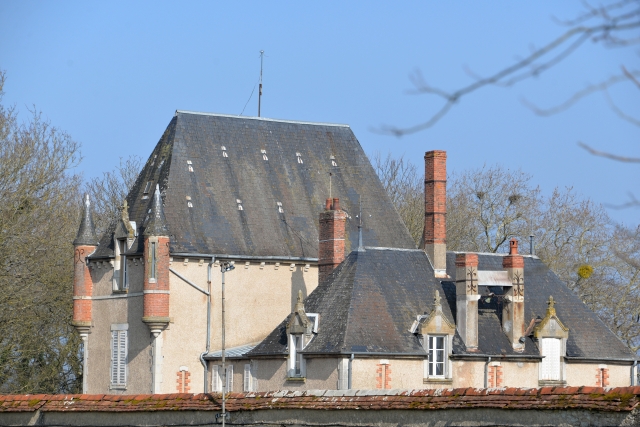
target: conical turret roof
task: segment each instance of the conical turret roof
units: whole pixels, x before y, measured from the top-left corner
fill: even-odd
[[[152,207],[149,220],[145,228],[144,235],[147,236],[168,236],[169,234],[164,213],[159,187],[159,185],[156,185]]]
[[[90,205],[89,195],[85,193],[84,210],[82,218],[79,229],[73,244],[77,246],[80,245],[85,245],[98,246],[98,239],[95,231],[95,227],[92,219]]]

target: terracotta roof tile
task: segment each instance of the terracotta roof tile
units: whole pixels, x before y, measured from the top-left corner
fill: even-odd
[[[275,409],[298,409],[302,408],[323,410],[350,409],[410,409],[427,410],[467,408],[544,409],[582,409],[612,412],[630,411],[637,407],[640,400],[640,387],[627,387],[607,389],[595,387],[545,387],[538,389],[520,389],[512,388],[490,389],[385,390],[365,390],[325,391],[294,392],[288,391],[256,393],[229,393],[226,406],[229,412]],[[158,395],[0,395],[0,412],[32,412],[38,410],[49,412],[130,412],[181,411],[220,411],[221,394],[168,394]]]

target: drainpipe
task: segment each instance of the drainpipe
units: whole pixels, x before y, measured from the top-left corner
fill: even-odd
[[[212,266],[215,260],[215,257],[211,257],[211,261],[208,263],[207,276],[207,308],[206,347],[206,351],[200,355],[200,360],[204,368],[204,393],[208,393],[208,363],[204,360],[204,356],[210,352],[210,339],[211,317],[211,272]]]
[[[635,360],[631,368],[630,381],[630,385],[633,386],[634,386],[636,381],[636,368],[638,364],[638,362],[639,361]]]
[[[352,369],[354,357],[354,354],[352,353],[349,359],[348,366],[348,389],[352,389]]]
[[[488,366],[491,361],[491,359],[490,355],[487,359],[487,360],[484,367],[484,388],[487,389],[488,387]]]

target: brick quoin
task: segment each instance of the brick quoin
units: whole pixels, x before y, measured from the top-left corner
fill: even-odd
[[[190,371],[178,371],[177,373],[176,388],[177,393],[190,393]]]
[[[599,368],[597,369],[596,378],[596,386],[601,387],[605,387],[609,385],[609,376],[608,369],[606,368]]]
[[[144,291],[153,290],[170,291],[169,280],[169,237],[161,236],[157,238],[156,271],[156,283],[150,282],[151,270],[151,255],[149,251],[151,247],[150,238],[145,239],[144,250]],[[169,317],[169,294],[165,293],[145,293],[143,297],[143,317]]]
[[[425,152],[425,217],[424,240],[425,244],[442,244],[446,243],[446,161],[447,156],[445,151],[437,150]]]
[[[74,256],[74,297],[92,297],[93,291],[93,284],[89,267],[86,262],[86,257],[93,253],[97,247],[88,245],[79,245],[75,247]],[[74,299],[73,304],[73,322],[92,322],[92,303],[91,299]]]
[[[345,227],[347,214],[340,209],[339,198],[326,199],[325,211],[319,214],[319,240],[318,259],[319,281],[320,283],[345,259]]]

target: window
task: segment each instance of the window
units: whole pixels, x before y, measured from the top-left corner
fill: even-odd
[[[561,368],[560,364],[561,360],[561,339],[555,338],[541,338],[541,354],[543,358],[540,365],[540,380],[544,380],[557,381],[561,380]]]
[[[111,360],[111,388],[126,388],[127,366],[127,353],[128,349],[127,328],[128,325],[112,325]]]
[[[428,377],[442,378],[446,377],[446,336],[428,336]]]
[[[255,362],[253,363],[249,363],[244,365],[244,391],[247,392],[257,391],[257,386],[256,369]]]
[[[127,291],[129,287],[127,267],[127,262],[125,254],[127,247],[127,239],[116,239],[116,245],[113,282],[113,287],[114,291]]]
[[[156,249],[157,243],[155,242],[151,242],[150,245],[150,282],[153,283],[156,281],[157,262],[156,255]]]
[[[303,335],[299,334],[289,334],[289,347],[288,376],[292,378],[297,377],[305,377],[304,362],[303,356],[300,352],[303,348]]]

